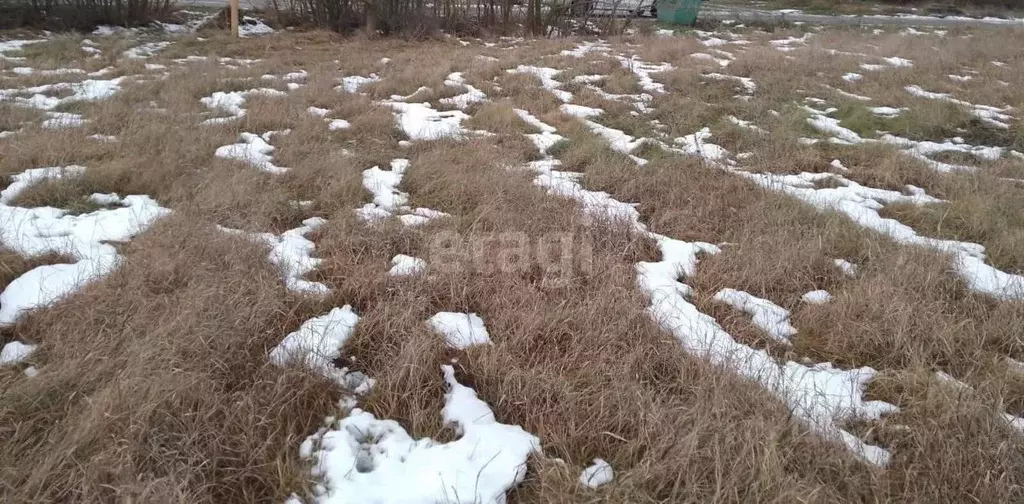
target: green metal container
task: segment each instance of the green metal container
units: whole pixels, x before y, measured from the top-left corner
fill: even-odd
[[[694,25],[696,21],[698,9],[702,0],[659,0],[657,4],[657,17],[659,21],[670,24],[683,25]]]

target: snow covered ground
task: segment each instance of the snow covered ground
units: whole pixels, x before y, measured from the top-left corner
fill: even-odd
[[[70,44],[76,54],[65,66],[38,50],[65,38],[0,41],[0,330],[0,424],[29,426],[40,419],[18,400],[43,393],[48,429],[17,429],[12,449],[30,470],[11,484],[40,498],[70,493],[67,480],[40,487],[29,474],[112,474],[108,459],[78,460],[59,471],[19,449],[52,439],[57,453],[76,453],[78,439],[155,439],[163,451],[126,442],[113,452],[189,471],[189,479],[221,485],[224,475],[194,460],[219,460],[257,481],[239,497],[307,502],[492,502],[599,498],[627,502],[651,500],[922,500],[936,487],[952,501],[1013,501],[1024,483],[1024,462],[1005,454],[1022,447],[1024,290],[1024,155],[1020,58],[1011,50],[1020,33],[975,31],[757,30],[726,23],[709,32],[637,34],[620,40],[453,39],[404,44],[366,40],[320,42],[319,35],[279,33],[252,19],[243,32],[271,41],[259,51],[170,26],[163,40],[108,28]],[[120,409],[149,412],[102,436],[62,416],[85,406],[51,381],[82,383],[90,414],[113,419]],[[927,478],[926,488],[893,489],[863,475],[878,472],[891,481]],[[152,476],[125,462],[131,481]],[[850,495],[848,481],[864,482],[865,495]],[[198,485],[187,496],[203,501],[210,489]],[[279,48],[309,46],[301,58]],[[975,482],[998,472],[987,491]],[[203,455],[176,456],[185,444]],[[159,406],[135,405],[132,393]]]

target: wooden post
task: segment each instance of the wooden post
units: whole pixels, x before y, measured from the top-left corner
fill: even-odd
[[[238,13],[240,0],[229,0],[230,10],[230,22],[231,36],[237,38],[239,35],[239,30],[238,26],[239,20]]]

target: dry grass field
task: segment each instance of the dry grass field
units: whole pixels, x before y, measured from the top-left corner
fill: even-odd
[[[653,31],[610,39],[350,40],[327,33],[280,32],[236,41],[219,32],[161,36],[139,32],[100,36],[0,33],[0,427],[0,499],[4,502],[771,502],[1024,502],[1024,85],[1024,31],[1013,28],[960,30],[762,29],[722,24],[713,31]]]

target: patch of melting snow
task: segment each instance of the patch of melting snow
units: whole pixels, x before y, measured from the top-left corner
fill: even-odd
[[[0,192],[0,243],[23,257],[36,257],[52,253],[73,258],[76,262],[69,264],[50,264],[36,267],[10,282],[0,295],[0,327],[13,324],[23,313],[48,305],[80,289],[86,284],[111,272],[120,264],[122,258],[111,242],[123,242],[146,230],[158,219],[171,213],[149,197],[141,195],[107,198],[108,202],[121,205],[117,208],[103,209],[80,215],[69,215],[67,211],[51,207],[28,208],[9,206],[16,196],[31,186],[45,181],[82,177],[86,167],[74,165],[65,167],[35,168],[11,176],[9,185]]]
[[[0,60],[15,61],[25,61],[26,57],[14,56],[9,56],[5,53],[20,51],[27,45],[45,42],[47,39],[36,39],[32,40],[16,40],[0,41]]]
[[[225,112],[231,115],[224,117],[217,117],[204,120],[201,124],[206,125],[213,125],[231,122],[246,115],[246,111],[244,107],[247,97],[256,96],[278,97],[287,96],[287,93],[273,88],[258,88],[245,91],[222,92],[218,91],[207,97],[200,98],[200,102],[208,108],[217,111]]]
[[[969,81],[973,79],[973,76],[969,75],[959,75],[949,74],[948,77],[952,80],[958,82],[965,82]]]
[[[890,68],[886,65],[874,64],[862,63],[858,65],[862,70],[871,71],[878,71],[888,69],[886,68]]]
[[[400,128],[412,141],[426,141],[446,138],[463,139],[469,132],[462,127],[461,123],[470,117],[466,114],[458,110],[450,111],[438,111],[433,109],[429,103],[408,103],[396,101],[384,101],[379,103],[393,109]]]
[[[310,370],[334,382],[346,390],[361,395],[368,393],[374,385],[374,380],[368,377],[364,373],[335,366],[334,362],[341,357],[341,349],[354,332],[359,318],[350,305],[346,305],[340,308],[334,308],[327,314],[312,318],[302,323],[299,329],[289,334],[269,352],[269,359],[274,365],[285,366],[298,363]]]
[[[752,130],[757,132],[761,134],[767,134],[768,132],[762,128],[754,124],[750,121],[743,120],[731,115],[726,118],[732,123],[743,128]]]
[[[217,227],[222,231],[247,238],[252,241],[265,243],[270,249],[268,259],[270,263],[278,267],[282,274],[283,281],[287,289],[300,294],[325,295],[331,291],[324,283],[303,280],[302,277],[319,267],[323,259],[312,257],[316,247],[315,243],[304,236],[327,223],[324,218],[314,217],[303,221],[302,226],[286,231],[280,235],[269,233],[260,233],[222,227]]]
[[[380,77],[376,74],[372,74],[368,77],[360,76],[349,76],[341,78],[341,84],[334,89],[341,90],[350,93],[357,93],[360,87],[364,85],[379,81]]]
[[[752,316],[752,323],[770,336],[776,341],[791,346],[790,338],[799,331],[789,323],[790,312],[768,300],[754,296],[746,292],[728,288],[721,290],[715,294],[714,299]]]
[[[866,187],[832,173],[803,173],[796,175],[757,174],[737,171],[736,173],[753,181],[759,185],[797,198],[821,210],[830,210],[840,212],[859,225],[886,235],[898,242],[914,245],[947,253],[952,256],[954,269],[972,290],[1000,299],[1013,300],[1024,299],[1024,276],[1004,272],[985,263],[985,250],[983,246],[975,243],[931,238],[918,235],[913,228],[893,219],[880,217],[879,211],[886,204],[937,204],[943,202],[916,190],[911,195],[889,190]],[[830,179],[840,187],[816,188],[815,182]]]
[[[873,99],[867,96],[851,93],[838,88],[836,88],[827,84],[822,84],[822,86],[844,97],[860,101],[870,101]]]
[[[328,130],[332,131],[351,128],[351,124],[347,120],[339,119],[333,119],[325,117],[332,111],[329,109],[311,106],[306,110],[312,115],[324,118],[324,121],[328,123]]]
[[[884,106],[878,107],[870,107],[869,110],[875,115],[885,118],[894,118],[900,115],[904,111],[908,109],[904,108],[896,108]]]
[[[419,274],[426,270],[427,264],[425,260],[415,257],[403,254],[399,254],[393,257],[391,261],[392,265],[388,272],[389,276],[410,276]]]
[[[122,53],[125,58],[132,59],[146,59],[156,54],[171,45],[172,41],[159,41],[153,42],[145,43],[127,50]]]
[[[466,83],[464,78],[462,72],[453,72],[447,76],[444,82],[445,86],[461,87],[465,88],[466,92],[456,96],[439,100],[442,104],[451,105],[461,110],[468,108],[472,104],[486,101],[487,97],[482,91]]]
[[[77,68],[48,69],[44,70],[38,70],[28,67],[16,67],[11,69],[11,72],[23,76],[33,75],[46,76],[70,75],[79,74],[87,74],[84,70]]]
[[[41,129],[62,129],[83,127],[87,121],[79,114],[60,112],[55,112],[50,111],[46,112],[46,118],[41,124]]]
[[[780,364],[764,350],[758,350],[737,342],[711,317],[699,311],[688,299],[693,289],[678,280],[695,274],[699,253],[720,253],[718,246],[708,243],[680,241],[648,230],[634,205],[616,200],[606,193],[586,190],[578,182],[580,174],[556,170],[560,163],[549,156],[543,160],[529,163],[527,167],[538,174],[533,182],[551,194],[576,200],[585,218],[602,222],[611,220],[628,224],[633,231],[654,241],[662,254],[659,262],[641,262],[636,264],[638,286],[650,299],[649,314],[664,330],[674,335],[687,352],[708,359],[714,364],[728,367],[747,379],[759,383],[786,403],[796,417],[825,437],[844,443],[852,452],[877,465],[886,465],[890,457],[888,450],[867,443],[840,427],[847,421],[856,418],[875,419],[898,410],[897,406],[881,401],[865,401],[863,396],[866,385],[877,372],[869,367],[846,370],[836,369],[829,362],[808,366],[790,361]],[[694,141],[705,136],[694,134]]]
[[[900,67],[907,68],[913,66],[913,61],[899,57],[886,57],[880,58],[884,61],[889,65],[893,67]]]
[[[593,52],[607,53],[611,51],[611,47],[606,42],[602,41],[591,42],[587,41],[583,41],[576,47],[570,50],[564,50],[560,52],[560,55],[578,58],[582,58]]]
[[[794,51],[797,47],[793,46],[805,46],[811,37],[812,33],[805,33],[802,37],[795,37],[791,36],[784,39],[771,40],[770,44],[778,50],[784,52]]]
[[[846,276],[851,278],[855,278],[857,274],[857,265],[844,259],[834,259],[833,262],[844,274]]]
[[[243,38],[273,33],[276,31],[260,20],[250,16],[243,16],[239,23],[238,27],[239,37]]]
[[[322,489],[315,498],[319,504],[343,504],[394,502],[430,504],[440,502],[472,504],[505,502],[505,493],[525,479],[528,456],[540,452],[540,439],[517,426],[499,423],[488,405],[478,397],[474,390],[457,382],[452,366],[441,366],[446,386],[445,403],[442,413],[444,424],[453,426],[460,438],[444,444],[426,437],[415,441],[396,421],[375,418],[372,414],[357,408],[336,423],[331,417],[327,428],[319,431],[304,442],[300,454],[309,454],[314,460],[313,475],[322,480]]]
[[[742,91],[748,94],[752,94],[756,92],[757,86],[752,78],[716,73],[708,73],[700,75],[701,77],[716,80],[734,81],[738,83]]]
[[[823,304],[832,300],[832,296],[827,290],[816,290],[805,293],[801,298],[804,303],[811,304]]]
[[[847,81],[848,82],[855,82],[860,80],[864,77],[860,74],[856,73],[849,72],[851,73],[847,73],[842,76],[843,80]]]
[[[507,73],[514,74],[520,73],[533,75],[539,79],[542,87],[546,89],[550,92],[558,99],[564,103],[572,102],[572,93],[561,89],[562,83],[554,79],[555,76],[561,73],[561,71],[553,68],[524,65],[520,65],[514,69],[505,70]]]
[[[118,93],[121,89],[120,83],[124,78],[117,78],[109,80],[87,80],[72,83],[68,82],[49,84],[26,88],[0,89],[0,100],[9,101],[16,105],[44,110],[51,110],[63,104],[85,101],[97,101],[104,100]],[[60,98],[43,94],[69,90],[71,95]],[[27,98],[19,96],[23,94],[32,94]]]
[[[945,101],[969,108],[970,113],[987,125],[1002,129],[1009,129],[1014,117],[1006,113],[1014,109],[1009,106],[1000,108],[984,105],[975,104],[962,100],[952,98],[948,93],[940,93],[925,91],[920,86],[914,85],[908,85],[904,89],[912,95],[925,98]]]
[[[462,350],[474,345],[490,345],[491,341],[487,330],[482,319],[475,313],[439,312],[426,321],[431,329],[443,335],[449,347]]]
[[[670,63],[660,63],[656,64],[643,61],[633,54],[629,58],[622,56],[618,56],[617,58],[622,66],[634,73],[637,78],[642,89],[650,93],[664,93],[665,89],[663,84],[654,81],[650,74],[665,72],[675,69]]]
[[[9,341],[0,351],[0,366],[17,364],[26,360],[38,349],[37,345],[24,343],[19,341]]]
[[[377,165],[363,171],[363,186],[373,197],[373,201],[356,210],[357,216],[369,223],[380,221],[399,214],[399,221],[408,226],[415,226],[424,224],[434,219],[449,216],[446,213],[426,208],[411,208],[408,204],[408,194],[397,189],[409,165],[409,160],[399,158],[391,161],[390,170],[381,170]]]
[[[241,133],[240,138],[241,142],[234,144],[218,147],[215,152],[216,157],[236,160],[244,162],[261,171],[273,174],[281,174],[287,172],[290,168],[276,166],[273,162],[272,152],[276,149],[268,143],[272,136],[276,134],[284,134],[284,132],[276,131],[270,131],[262,135],[258,135],[246,132]]]
[[[730,64],[732,60],[721,58],[717,58],[707,53],[693,53],[689,55],[692,58],[705,61],[710,61],[716,63],[724,68]]]
[[[522,120],[529,125],[539,130],[541,133],[534,133],[526,135],[535,145],[542,154],[543,154],[558,142],[565,138],[557,134],[555,128],[541,121],[527,111],[522,109],[514,109],[515,114]]]
[[[583,470],[579,478],[580,484],[585,487],[594,489],[611,482],[614,478],[614,472],[612,466],[607,462],[600,458],[595,458],[592,464]]]

